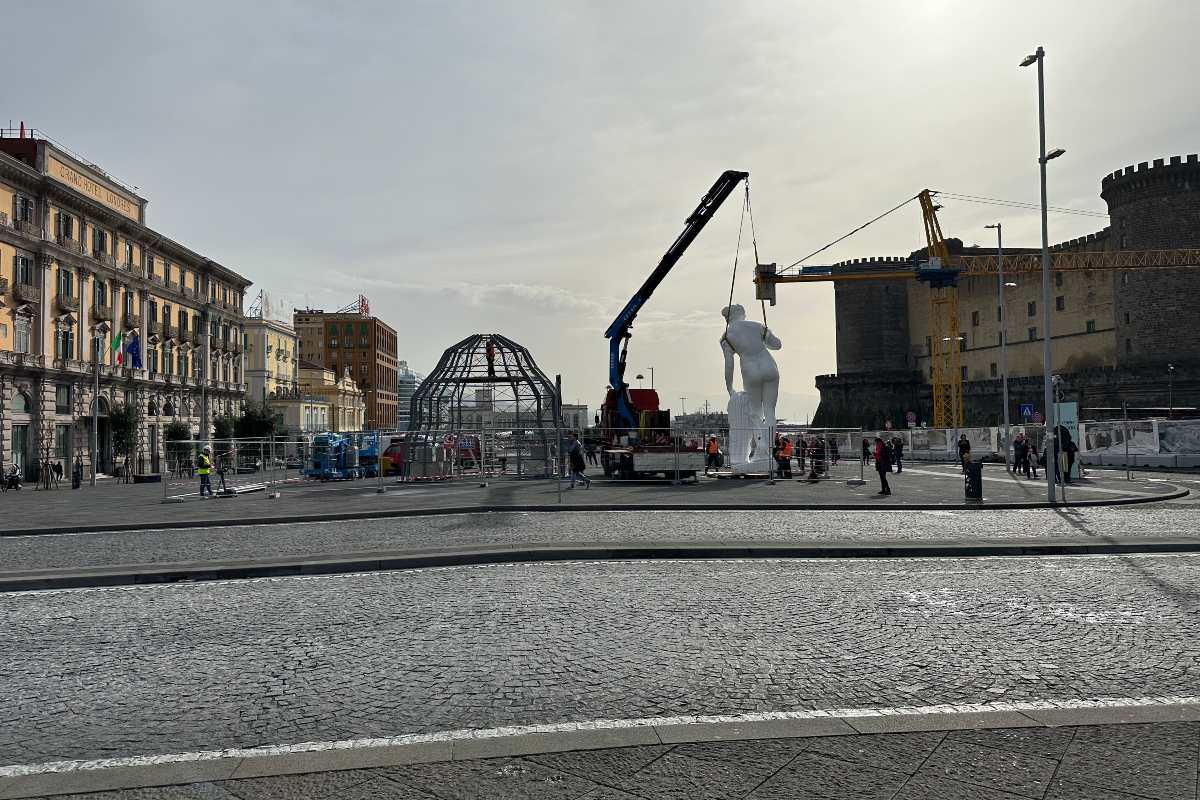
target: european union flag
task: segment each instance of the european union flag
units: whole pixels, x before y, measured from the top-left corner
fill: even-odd
[[[141,369],[143,366],[140,349],[140,336],[135,333],[130,336],[125,349],[129,357],[129,365],[136,369]]]

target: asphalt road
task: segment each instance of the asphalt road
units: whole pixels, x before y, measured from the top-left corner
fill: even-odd
[[[602,543],[724,542],[829,543],[969,541],[1007,541],[1036,538],[1046,541],[1079,540],[1102,543],[1117,537],[1125,539],[1180,537],[1200,537],[1200,502],[1054,510],[845,512],[837,511],[691,512],[602,512],[458,514],[428,517],[310,523],[9,537],[0,537],[0,572],[109,565],[299,557],[390,550],[422,550],[449,547]]]
[[[628,562],[528,564],[321,577],[0,595],[0,765],[245,747],[523,724],[787,710],[1193,695],[1200,662],[1200,556],[1007,559]]]

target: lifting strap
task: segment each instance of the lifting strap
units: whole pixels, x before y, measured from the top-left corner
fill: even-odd
[[[742,212],[739,224],[737,243],[733,264],[729,297],[726,308],[731,307],[736,283],[736,276],[740,252],[740,245],[742,238],[745,219],[749,215],[751,228],[752,244],[756,265],[758,261],[758,256],[756,235],[750,198],[750,184],[748,176],[745,182],[745,192]],[[763,338],[765,342],[767,334],[767,321],[765,300],[761,302],[763,321]],[[726,317],[725,331],[722,337],[722,341],[727,341],[726,336],[730,320]]]

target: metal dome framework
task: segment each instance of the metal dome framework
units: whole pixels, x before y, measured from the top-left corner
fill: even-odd
[[[520,476],[551,475],[561,431],[560,417],[554,384],[537,365],[528,349],[505,336],[493,334],[474,334],[449,347],[413,395],[410,406],[410,433],[430,442],[463,441],[465,437],[478,437],[478,451],[472,459],[472,469],[491,474],[506,473]]]

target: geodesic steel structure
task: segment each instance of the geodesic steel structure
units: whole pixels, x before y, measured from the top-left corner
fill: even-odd
[[[561,425],[554,385],[539,368],[527,348],[506,337],[494,334],[474,334],[446,349],[438,363],[418,388],[411,399],[409,437],[435,445],[455,443],[455,456],[465,468],[492,475],[505,474],[521,476],[551,475],[560,440]]]

